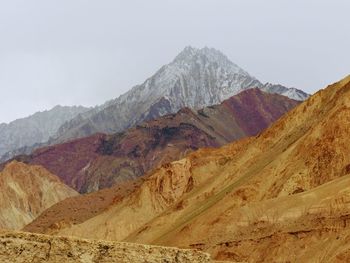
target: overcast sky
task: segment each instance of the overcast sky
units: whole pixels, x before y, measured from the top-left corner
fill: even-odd
[[[97,0],[93,1],[85,0],[0,0],[0,122],[6,122],[58,105],[95,105],[116,97],[133,86],[142,82],[164,64],[168,63],[187,45],[198,47],[213,47],[222,51],[233,61],[263,82],[271,82],[295,87],[312,93],[328,84],[341,78],[350,73],[350,0],[146,0]]]

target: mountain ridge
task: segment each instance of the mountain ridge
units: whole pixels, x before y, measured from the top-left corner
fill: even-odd
[[[94,135],[69,141],[65,143],[41,148],[26,156],[21,155],[14,159],[29,163],[41,165],[61,178],[66,184],[82,193],[94,191],[109,187],[127,180],[134,179],[143,175],[162,164],[182,158],[187,154],[199,148],[206,147],[218,147],[243,137],[255,135],[299,103],[280,95],[266,93],[258,89],[248,89],[226,100],[220,104],[207,107],[197,111],[189,108],[183,108],[178,113],[166,115],[140,124],[121,133],[109,135],[99,133]]]

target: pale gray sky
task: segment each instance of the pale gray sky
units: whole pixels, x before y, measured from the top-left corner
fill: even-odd
[[[262,81],[277,83],[302,89],[311,93],[337,80],[350,73],[350,29],[350,0],[146,0],[21,0],[0,0],[0,122],[6,122],[52,107],[57,104],[66,105],[80,104],[85,105],[95,105],[116,97],[133,86],[142,82],[164,64],[168,63],[187,45],[198,47],[208,46],[221,50],[234,62]]]

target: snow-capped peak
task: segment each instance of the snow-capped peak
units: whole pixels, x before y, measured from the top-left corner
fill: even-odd
[[[189,46],[187,46],[184,50],[177,55],[174,60],[171,64],[186,65],[194,62],[203,64],[208,63],[215,63],[220,67],[230,71],[232,73],[234,73],[248,76],[249,74],[231,61],[229,60],[227,56],[220,51],[213,48],[204,47],[200,49]]]

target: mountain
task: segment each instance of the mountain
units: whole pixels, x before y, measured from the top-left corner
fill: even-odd
[[[190,152],[205,147],[217,147],[241,138],[255,135],[267,127],[285,113],[300,103],[277,94],[269,94],[257,89],[248,89],[218,105],[207,107],[200,110],[192,110],[188,108],[181,109],[178,113],[164,116],[141,124],[129,129],[124,132],[111,135],[97,134],[60,144],[38,149],[28,156],[19,156],[15,159],[28,163],[40,165],[61,178],[61,180],[71,187],[82,193],[91,192],[112,186],[141,176],[165,163],[180,159]]]
[[[19,148],[31,146],[35,144],[47,142],[51,136],[55,135],[62,124],[72,119],[81,113],[88,111],[90,109],[79,106],[70,107],[56,106],[50,110],[36,113],[28,117],[16,120],[8,124],[4,123],[0,124],[0,157],[6,153],[10,158],[14,155],[10,152]]]
[[[72,138],[77,138],[91,135],[98,132],[107,133],[120,132],[144,121],[153,119],[171,113],[175,113],[182,108],[187,107],[195,110],[211,105],[218,104],[232,96],[246,89],[257,87],[265,87],[266,91],[280,92],[281,88],[272,88],[268,85],[264,85],[252,76],[232,62],[224,55],[221,52],[211,48],[206,48],[198,49],[190,47],[186,47],[172,62],[164,66],[142,84],[134,87],[129,91],[118,98],[103,105],[99,111],[93,110],[84,116],[80,115],[62,125],[58,131],[55,143],[62,142]],[[309,96],[303,92],[295,89],[283,88],[282,93],[302,101]]]
[[[5,166],[2,172],[0,172],[0,228],[13,229],[19,229],[29,223],[50,206],[68,197],[74,196],[78,194],[77,192],[60,182],[58,178],[50,173],[45,169],[39,166],[33,166],[24,164],[19,162],[13,161]]]
[[[344,262],[350,261],[349,246],[350,234],[349,221],[350,209],[349,205],[350,195],[350,145],[349,141],[350,125],[350,75],[344,79],[320,91],[282,117],[270,127],[256,136],[243,139],[217,149],[201,149],[178,161],[166,164],[152,172],[138,188],[126,197],[118,200],[106,210],[79,224],[68,226],[57,231],[57,235],[73,235],[79,237],[173,246],[185,248],[195,248],[208,252],[217,260],[231,260],[237,262]]]
[[[89,109],[80,108],[75,114],[66,116],[66,118],[57,118],[56,113],[50,115],[50,111],[34,115],[42,116],[46,115],[44,123],[30,117],[28,121],[32,126],[22,120],[16,121],[20,124],[0,125],[0,136],[2,128],[4,135],[0,150],[0,162],[4,162],[16,155],[29,154],[35,149],[64,142],[68,140],[84,137],[98,133],[109,133],[121,132],[144,121],[151,120],[170,113],[174,113],[185,107],[195,110],[220,103],[226,99],[244,90],[257,87],[270,93],[276,93],[301,101],[306,99],[309,95],[300,90],[271,84],[263,84],[231,61],[221,52],[211,48],[198,49],[187,46],[172,62],[164,66],[142,84],[134,87],[123,95],[102,105]],[[50,133],[45,131],[50,128]]]

